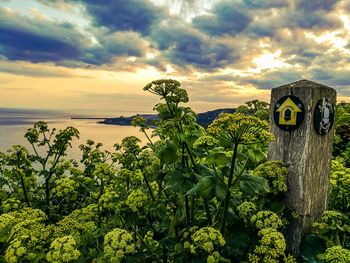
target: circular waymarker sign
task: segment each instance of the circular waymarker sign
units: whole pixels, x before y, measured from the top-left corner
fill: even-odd
[[[314,125],[315,129],[318,134],[323,135],[328,133],[332,127],[334,122],[334,114],[335,110],[334,106],[330,100],[330,99],[326,98],[322,98],[317,102],[314,113]]]
[[[282,130],[291,131],[299,127],[302,123],[304,119],[305,113],[304,106],[300,99],[292,95],[288,95],[283,97],[279,99],[274,108],[273,114],[274,120],[278,127],[282,129]]]

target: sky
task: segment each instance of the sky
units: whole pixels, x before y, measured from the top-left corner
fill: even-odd
[[[118,113],[123,112],[150,112],[160,99],[142,90],[144,86],[156,79],[177,79],[189,94],[191,107],[198,112],[219,108],[235,107],[253,99],[269,101],[271,88],[306,78],[332,87],[338,91],[338,101],[350,101],[350,1],[344,0],[158,0],[0,0],[0,107],[75,110]]]

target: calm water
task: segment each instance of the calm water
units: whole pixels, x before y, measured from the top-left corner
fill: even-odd
[[[78,129],[80,133],[80,139],[74,139],[72,145],[74,146],[68,152],[67,158],[79,159],[81,155],[78,146],[83,143],[88,139],[103,143],[104,149],[112,151],[114,143],[120,143],[123,138],[127,136],[135,136],[141,139],[144,144],[146,143],[146,139],[144,135],[138,131],[140,129],[130,126],[107,125],[96,123],[100,120],[76,119],[71,119],[70,116],[78,116],[73,114],[53,111],[48,112],[38,111],[17,110],[1,109],[0,107],[0,151],[4,152],[13,145],[18,144],[25,145],[30,151],[31,149],[24,136],[28,128],[31,128],[36,121],[41,120],[48,122],[49,128],[63,129],[69,126],[72,126]]]

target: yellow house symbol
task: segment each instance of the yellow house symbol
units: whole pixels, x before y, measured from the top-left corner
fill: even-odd
[[[289,98],[288,97],[276,111],[277,112],[279,112],[279,124],[282,125],[296,125],[297,123],[297,113],[303,111]]]

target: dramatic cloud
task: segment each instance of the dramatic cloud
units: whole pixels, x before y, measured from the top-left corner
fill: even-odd
[[[347,87],[350,86],[349,71],[349,69],[344,69],[324,68],[317,68],[312,71],[311,76],[314,79],[316,79],[325,83],[328,85],[333,86],[339,87],[343,86]],[[348,90],[347,94],[349,95],[350,94],[350,90]]]
[[[72,24],[67,22],[62,23],[50,20],[40,17],[29,18],[0,7],[0,55],[10,60],[18,60],[34,62],[53,62],[62,65],[75,67],[85,63],[97,65],[101,65],[111,63],[117,56],[132,56],[139,57],[144,54],[147,45],[145,40],[142,40],[138,33],[132,31],[111,33],[101,30],[95,34],[95,43],[88,34],[84,34]]]
[[[321,10],[326,11],[331,11],[338,2],[341,2],[338,0],[312,0],[314,1],[306,0],[296,0],[296,4],[297,8],[306,12],[313,12]]]
[[[327,12],[328,11],[320,10],[312,12],[311,13],[304,10],[296,12],[294,12],[288,16],[287,25],[290,25],[290,27],[295,27],[307,29],[327,29],[336,28],[340,26],[341,26],[341,21],[340,21],[338,16]]]
[[[96,65],[100,65],[109,63],[113,62],[116,57],[121,56],[132,56],[139,57],[143,55],[146,49],[147,45],[145,41],[141,39],[138,33],[132,32],[117,32],[110,34],[103,34],[98,38],[100,42],[85,51],[83,59],[84,62]]]
[[[0,70],[8,79],[11,75],[46,79],[57,78],[64,83],[64,76],[71,80],[81,78],[87,75],[95,80],[96,87],[101,78],[107,78],[110,85],[118,83],[125,88],[126,79],[121,85],[120,76],[126,74],[135,87],[146,81],[158,78],[175,78],[181,80],[195,103],[199,109],[208,103],[214,108],[219,102],[227,106],[230,101],[237,103],[257,97],[262,98],[268,94],[270,88],[303,78],[309,79],[335,87],[342,96],[350,95],[350,82],[347,77],[350,59],[350,4],[345,0],[151,0],[28,0],[24,6],[20,0],[0,1]],[[103,99],[103,91],[98,98]],[[75,83],[69,89],[74,90]]]
[[[165,10],[156,6],[148,0],[104,0],[102,4],[100,0],[85,0],[81,1],[85,6],[89,14],[91,15],[94,22],[97,26],[103,26],[108,28],[112,31],[135,31],[144,34],[148,34],[152,25],[160,21],[166,14]]]
[[[263,89],[271,89],[287,83],[289,83],[303,78],[303,76],[302,72],[296,71],[292,69],[283,69],[285,70],[281,70],[267,71],[260,74],[249,77],[242,78],[240,82],[243,84],[249,83],[252,84],[257,87]]]
[[[198,31],[190,27],[186,27],[185,25],[172,25],[167,24],[158,26],[153,32],[152,39],[157,43],[157,47],[162,51],[164,56],[168,58],[172,63],[180,67],[192,66],[209,70],[222,67],[234,62],[235,58],[233,48],[226,45],[214,39],[210,38]]]
[[[243,12],[238,10],[239,7],[235,1],[223,1],[214,6],[212,14],[195,17],[192,22],[194,26],[198,28],[204,32],[210,35],[218,36],[227,34],[228,35],[235,35],[245,29],[249,23],[251,19]]]
[[[25,60],[33,62],[44,62],[51,61],[55,62],[70,59],[78,59],[81,54],[81,49],[85,46],[86,40],[82,33],[75,29],[73,25],[69,23],[56,23],[42,18],[32,19],[22,16],[16,13],[0,7],[0,54],[11,60]]]
[[[248,7],[253,8],[265,9],[270,8],[279,8],[289,6],[289,5],[288,1],[284,0],[263,0],[265,1],[257,0],[244,0],[244,2]]]
[[[280,47],[283,53],[286,58],[287,62],[293,65],[301,64],[305,66],[310,66],[314,59],[324,55],[331,47],[331,43],[319,43],[313,38],[308,36],[301,30],[289,30],[284,32],[282,31],[275,35],[274,44],[276,47]]]

